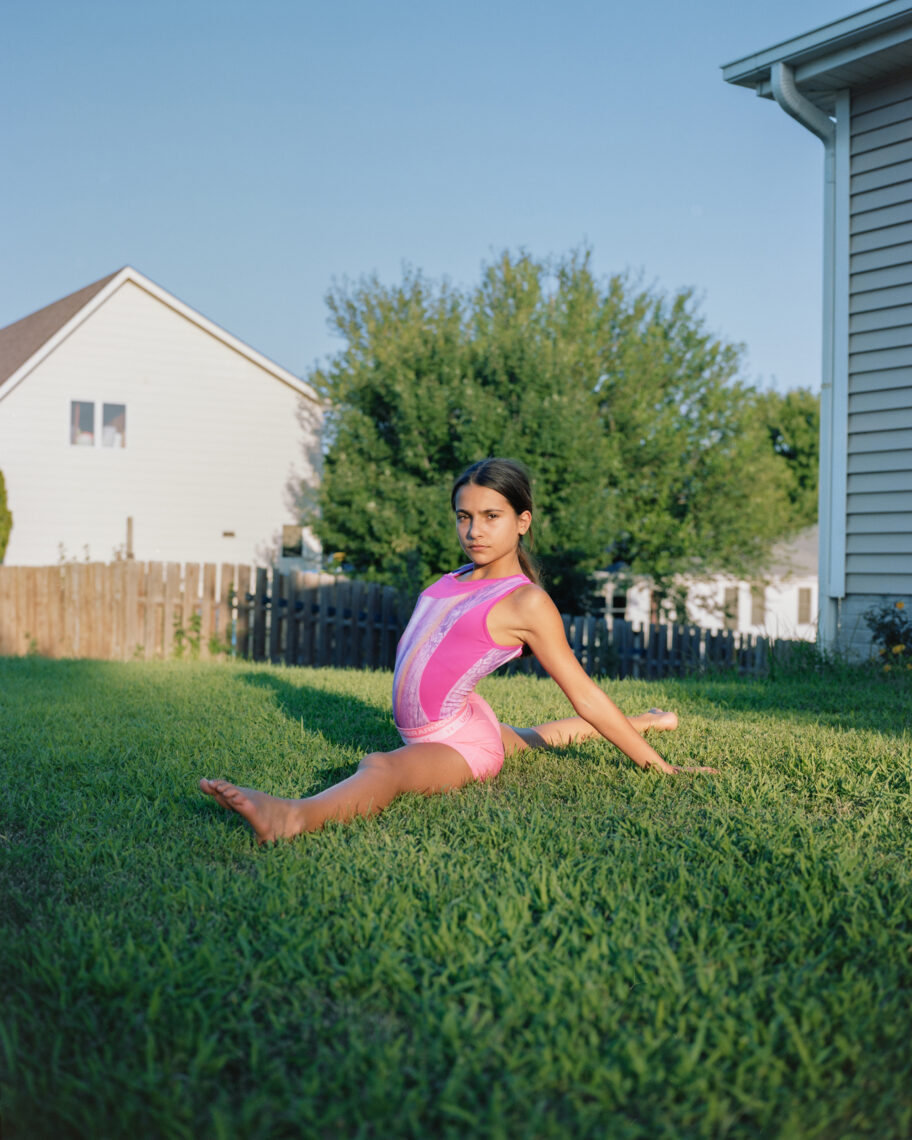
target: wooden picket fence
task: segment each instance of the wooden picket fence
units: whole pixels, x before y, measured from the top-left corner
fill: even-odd
[[[112,563],[69,563],[52,567],[0,567],[0,655],[35,654],[50,657],[124,660],[229,654],[249,659],[322,666],[392,668],[396,646],[407,616],[399,593],[391,587],[344,580],[336,576],[295,571],[284,573],[246,566],[123,561]]]
[[[398,641],[411,609],[411,600],[390,587],[299,571],[285,572],[225,564],[142,563],[126,560],[109,564],[69,563],[51,567],[0,567],[0,655],[122,660],[223,655],[297,665],[392,669]],[[785,659],[793,644],[724,631],[716,633],[690,626],[650,625],[640,628],[618,619],[564,616],[565,628],[572,650],[590,675],[659,678],[719,669],[757,676],[768,671],[771,658]],[[506,672],[542,672],[534,659],[522,658],[507,665]]]
[[[575,655],[588,674],[621,678],[656,679],[684,676],[716,671],[735,672],[741,675],[760,676],[767,674],[773,661],[783,665],[788,662],[796,642],[725,630],[713,631],[695,626],[675,624],[649,624],[638,627],[622,619],[563,615],[565,633]],[[526,657],[510,663],[505,671],[546,675],[535,658]]]

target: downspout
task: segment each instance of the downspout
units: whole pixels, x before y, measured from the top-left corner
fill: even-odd
[[[837,566],[832,550],[834,429],[834,379],[837,349],[835,344],[836,314],[835,264],[836,244],[836,153],[837,131],[833,120],[798,91],[791,68],[785,62],[776,62],[771,67],[770,80],[773,96],[783,110],[823,141],[825,149],[822,373],[820,423],[820,473],[818,498],[819,536],[818,575],[818,643],[825,649],[834,648],[838,630],[838,598],[844,594],[844,560]]]

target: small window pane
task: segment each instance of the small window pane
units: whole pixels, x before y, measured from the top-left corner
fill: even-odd
[[[81,446],[94,446],[94,403],[88,402],[72,401],[71,406],[70,420],[71,434],[71,444]]]
[[[282,546],[282,557],[301,557],[303,550],[303,529],[301,526],[289,525],[283,525]]]
[[[765,591],[763,587],[756,587],[752,589],[751,598],[751,624],[754,626],[763,626],[766,620],[765,599]]]
[[[125,405],[105,403],[103,407],[102,445],[106,447],[125,447]]]
[[[799,624],[808,624],[812,621],[811,614],[811,604],[812,592],[810,588],[799,588],[798,595],[798,620]]]

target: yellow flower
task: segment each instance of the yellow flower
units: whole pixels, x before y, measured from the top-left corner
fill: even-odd
[[[893,646],[892,651],[893,655],[897,655],[903,652],[905,648],[905,644],[898,644]]]
[[[904,609],[904,602],[900,601],[899,600],[896,604],[896,608],[901,610]]]
[[[891,671],[891,667],[892,668],[890,664],[885,664],[883,667],[883,672],[887,672]]]

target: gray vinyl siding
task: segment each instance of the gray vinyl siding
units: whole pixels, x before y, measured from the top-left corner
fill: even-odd
[[[852,93],[851,134],[847,525],[846,532],[846,593],[840,623],[849,646],[861,651],[870,641],[861,615],[875,600],[912,597],[912,80]]]

